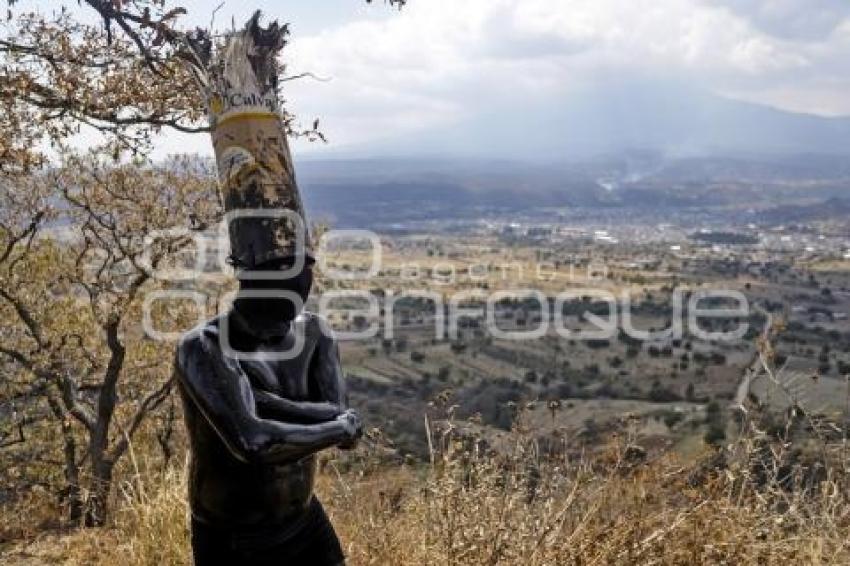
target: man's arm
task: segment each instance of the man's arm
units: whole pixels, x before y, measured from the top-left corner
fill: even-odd
[[[263,418],[284,422],[312,424],[334,420],[344,412],[343,408],[336,404],[325,402],[306,402],[289,400],[269,392],[256,389],[253,391],[258,414]]]
[[[341,367],[338,344],[328,323],[320,317],[315,316],[317,327],[320,334],[315,352],[310,364],[310,376],[316,386],[323,401],[339,406],[342,412],[348,408],[348,400],[344,374]]]
[[[338,344],[328,323],[317,315],[316,320],[320,334],[316,350],[311,361],[310,370],[310,377],[314,382],[322,400],[337,406],[346,413],[356,413],[348,408],[348,399],[344,373],[341,368]],[[355,437],[342,442],[338,446],[343,449],[352,449],[356,447],[357,441],[362,434],[362,429],[359,429]]]
[[[350,442],[360,428],[356,415],[344,414],[333,420],[314,424],[294,424],[261,419],[257,414],[254,396],[247,376],[235,367],[235,361],[228,362],[212,339],[201,334],[199,338],[181,344],[175,366],[178,382],[233,455],[242,462],[270,464],[290,462],[334,445]]]

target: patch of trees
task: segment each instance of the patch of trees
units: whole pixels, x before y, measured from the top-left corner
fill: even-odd
[[[712,244],[731,245],[754,245],[760,242],[758,238],[748,234],[732,232],[710,232],[706,233],[700,232],[688,236],[693,240]]]

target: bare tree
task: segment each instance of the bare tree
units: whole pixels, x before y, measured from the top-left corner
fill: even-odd
[[[84,508],[86,524],[100,524],[104,519],[114,468],[146,417],[166,399],[170,391],[169,362],[172,345],[146,339],[140,325],[143,293],[158,286],[154,271],[192,242],[190,234],[173,232],[173,228],[202,229],[215,219],[219,209],[212,174],[198,170],[198,161],[187,158],[173,160],[158,166],[115,165],[101,155],[67,156],[62,167],[28,178],[30,197],[19,203],[13,200],[25,191],[12,185],[3,187],[5,221],[0,226],[4,252],[0,257],[0,308],[4,335],[0,353],[30,377],[11,390],[27,413],[51,416],[59,423],[63,441],[65,478],[75,520]],[[191,310],[172,304],[169,315],[179,320],[194,320]],[[38,218],[37,222],[15,229],[14,218]],[[145,256],[147,235],[163,233],[149,245]],[[41,399],[49,409],[46,413],[35,399]]]
[[[86,0],[59,2],[51,14],[20,10],[15,0],[7,0],[8,13],[5,21],[0,21],[0,112],[5,118],[0,121],[0,171],[27,169],[44,162],[43,140],[59,146],[70,136],[87,127],[100,132],[113,153],[128,151],[135,154],[144,154],[151,149],[154,135],[164,127],[186,132],[206,132],[201,98],[183,61],[186,52],[187,34],[174,27],[186,10],[165,0]],[[87,24],[81,18],[79,4],[96,11],[102,25]],[[299,132],[291,119],[293,133],[301,133],[319,139],[318,124]],[[385,0],[392,6],[402,7],[406,0]]]

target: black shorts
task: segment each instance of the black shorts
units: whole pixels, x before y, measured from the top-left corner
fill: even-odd
[[[344,555],[338,538],[320,502],[314,496],[304,515],[288,525],[259,529],[249,532],[239,532],[214,527],[192,519],[192,546],[195,566],[336,566],[344,563]]]

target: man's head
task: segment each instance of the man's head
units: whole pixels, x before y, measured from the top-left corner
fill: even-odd
[[[292,270],[294,259],[290,257],[271,261],[258,265],[255,269],[242,271],[238,274],[240,289],[234,306],[250,326],[260,334],[267,334],[286,327],[300,312],[310,293],[313,281],[312,268],[314,261],[309,257],[302,262],[302,268],[293,273],[285,273]],[[250,276],[258,271],[269,272],[280,272],[280,277],[256,279]]]

